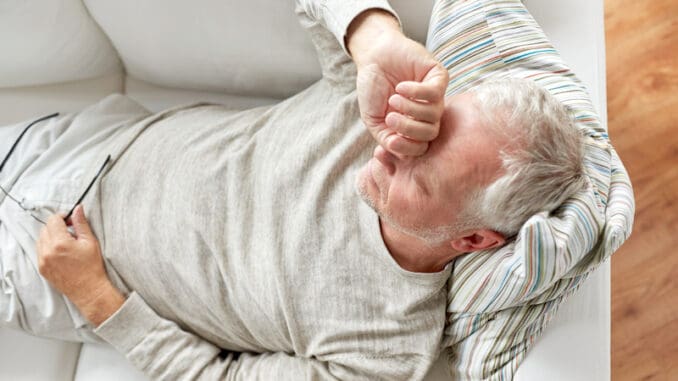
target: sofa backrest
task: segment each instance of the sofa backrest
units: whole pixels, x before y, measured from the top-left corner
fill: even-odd
[[[129,0],[8,0],[0,4],[0,48],[3,54],[0,64],[0,89],[51,84],[103,77],[126,70],[132,79],[162,87],[280,99],[298,92],[320,76],[317,60],[309,39],[298,24],[294,11],[294,0],[147,0],[143,1]],[[573,36],[569,25],[578,19],[562,10],[600,8],[601,4],[578,0],[574,6],[569,1],[545,2],[538,0],[526,0],[526,4],[565,58],[586,84],[594,84],[598,76],[604,76],[604,67],[593,62],[605,62],[601,36],[591,36],[585,29]],[[390,0],[402,19],[405,32],[414,39],[424,42],[434,0]],[[592,85],[589,89],[598,106],[604,102],[604,90]]]
[[[0,2],[0,51],[2,55],[0,61],[0,88],[10,88],[50,84],[95,78],[122,71],[118,55],[105,35],[91,18],[81,0],[10,0]]]
[[[233,104],[236,109],[274,102],[301,90],[319,77],[319,66],[309,39],[299,25],[294,14],[294,0],[115,0],[10,0],[0,3],[0,104],[27,104],[46,103],[31,112],[15,108],[0,110],[5,122],[30,117],[34,112],[73,111],[111,92],[136,92],[136,97],[148,101],[154,110],[200,95],[201,99]],[[584,19],[589,24],[602,10],[602,1],[575,0],[559,1],[525,0],[526,4],[565,59],[588,87],[604,121],[605,88],[597,84],[604,76],[604,34],[590,31],[602,29],[602,25],[588,25],[584,28],[577,27]],[[403,21],[405,33],[422,43],[425,39],[433,0],[390,0]],[[191,91],[166,99],[158,96],[159,91],[168,94],[164,89]],[[44,85],[56,85],[45,89]]]
[[[111,40],[121,57],[129,76],[159,86],[262,97],[283,98],[302,90],[320,77],[320,70],[311,41],[298,23],[294,10],[294,0],[197,0],[193,1],[175,0],[84,0],[91,14]],[[414,38],[424,41],[433,0],[392,0],[391,3],[402,18],[405,31]]]

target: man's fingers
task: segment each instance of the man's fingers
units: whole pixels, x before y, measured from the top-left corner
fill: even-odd
[[[435,83],[430,83],[410,81],[400,82],[396,87],[396,92],[407,98],[434,103],[441,101],[444,96],[444,90],[441,91],[440,86]]]
[[[431,67],[421,82],[413,81],[404,81],[399,83],[396,87],[396,92],[408,98],[435,103],[441,101],[444,97],[449,80],[449,75],[447,70],[440,64],[436,64],[435,66]]]
[[[72,237],[68,231],[67,225],[64,220],[64,216],[59,214],[54,214],[48,218],[46,225],[46,229],[48,230],[50,238],[53,239],[61,239],[65,238],[72,239]]]
[[[93,234],[84,213],[84,209],[82,205],[77,205],[71,218],[75,232],[77,238],[84,238],[91,237]]]
[[[449,82],[449,74],[448,70],[439,63],[435,66],[427,73],[422,82],[430,84],[436,87],[440,90],[443,97],[447,89]]]
[[[374,134],[374,136],[380,146],[390,153],[400,156],[418,156],[424,153],[428,148],[428,142],[425,142],[413,140],[401,135],[394,130],[383,126],[385,127]]]
[[[436,123],[440,120],[442,113],[442,107],[439,106],[439,102],[434,104],[426,102],[427,103],[418,102],[414,100],[408,99],[398,94],[395,94],[389,98],[389,105],[400,112],[420,121],[431,123]]]
[[[392,112],[387,115],[385,120],[388,127],[401,135],[416,141],[425,142],[431,141],[437,137],[439,130],[437,125],[416,120],[407,117],[399,113]]]
[[[386,140],[385,146],[387,151],[393,154],[404,156],[419,156],[426,152],[428,148],[428,142],[422,142],[414,141],[398,134],[394,134],[389,136]]]

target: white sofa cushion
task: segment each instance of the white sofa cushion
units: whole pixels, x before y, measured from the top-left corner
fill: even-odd
[[[0,61],[0,87],[11,87],[47,84],[93,78],[121,71],[119,59],[107,38],[89,16],[81,0],[7,0],[0,2],[0,47],[2,54]]]
[[[35,337],[22,332],[5,329],[0,329],[0,380],[5,381],[13,380],[48,381],[61,381],[72,380],[79,354],[80,344]]]
[[[125,357],[107,344],[84,344],[82,348],[73,381],[117,381],[121,380],[130,381],[148,381],[148,378],[142,373],[131,365]]]

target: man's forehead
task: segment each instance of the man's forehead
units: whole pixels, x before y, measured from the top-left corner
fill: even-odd
[[[487,124],[481,114],[478,106],[477,108],[475,97],[470,93],[461,93],[445,98],[445,110],[441,122],[439,138],[449,141],[453,147],[462,143],[467,145],[484,144],[495,139],[494,132]]]
[[[445,108],[442,122],[441,129],[445,128],[449,129],[455,127],[462,128],[470,125],[474,125],[480,122],[479,108],[477,106],[475,96],[471,93],[465,92],[445,97]]]
[[[461,93],[446,98],[446,115],[441,124],[441,131],[440,138],[445,140],[441,146],[441,155],[451,168],[451,174],[455,177],[454,181],[459,185],[460,180],[470,183],[482,184],[492,181],[499,174],[501,167],[501,150],[505,145],[506,135],[499,133],[498,129],[488,126],[475,104],[475,97],[470,93]]]

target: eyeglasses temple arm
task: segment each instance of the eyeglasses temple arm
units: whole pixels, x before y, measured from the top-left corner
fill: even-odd
[[[0,173],[4,166],[20,141],[29,129],[39,122],[55,117],[59,115],[59,113],[55,113],[50,115],[49,115],[36,120],[31,123],[26,127],[15,141],[14,143],[0,165]]]
[[[105,161],[102,165],[98,171],[96,175],[91,181],[84,192],[78,200],[73,206],[68,213],[64,218],[65,221],[69,219],[71,216],[74,211],[74,210],[83,200],[95,182],[102,172],[105,167],[108,163],[110,161],[111,157],[112,156],[108,155]]]

